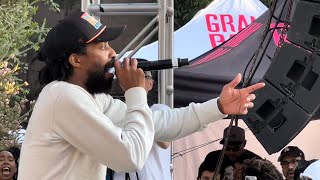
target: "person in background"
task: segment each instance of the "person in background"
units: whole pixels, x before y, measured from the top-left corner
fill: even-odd
[[[257,159],[253,158],[255,159],[246,159],[243,163],[243,171],[241,179],[243,180],[250,179],[245,177],[251,177],[257,180],[281,180],[283,179],[282,175],[273,164],[269,160],[263,159]]]
[[[107,167],[119,172],[135,172],[141,170],[155,141],[168,142],[181,138],[203,129],[213,122],[223,118],[230,114],[248,114],[248,109],[254,106],[253,101],[255,97],[253,92],[264,87],[265,83],[258,83],[242,89],[235,89],[241,81],[241,74],[237,75],[232,81],[224,86],[219,97],[202,103],[191,103],[186,107],[152,112],[147,103],[147,97],[145,87],[145,75],[142,69],[137,67],[137,60],[126,58],[121,62],[115,59],[116,53],[108,42],[115,39],[124,31],[125,27],[115,27],[103,25],[96,19],[86,12],[76,11],[67,16],[49,31],[37,58],[45,63],[44,67],[39,71],[39,81],[45,86],[37,99],[30,118],[21,151],[19,175],[18,180],[49,180],[53,179],[64,180],[78,180],[82,179],[105,180]],[[115,76],[119,81],[120,86],[125,92],[125,102],[113,98],[109,93]],[[115,74],[110,71],[113,66],[115,70]]]
[[[144,166],[141,170],[137,172],[125,173],[117,173],[109,171],[109,175],[114,177],[108,178],[111,180],[124,180],[128,179],[133,180],[137,179],[138,180],[170,180],[171,178],[170,166],[171,152],[170,146],[172,142],[154,142],[151,150],[146,161]],[[145,87],[147,94],[153,89],[154,83],[153,76],[151,71],[144,71],[145,75],[145,81],[146,79]],[[169,110],[170,108],[163,104],[155,104],[150,107],[153,113],[154,111]],[[140,60],[138,61],[144,61]]]
[[[278,163],[279,161],[282,168],[283,175],[285,176],[286,180],[294,180],[294,177],[295,171],[298,165],[301,160],[305,160],[305,156],[302,150],[295,146],[287,146],[282,150],[278,159]]]
[[[319,160],[316,159],[313,159],[308,161],[306,160],[302,160],[299,162],[294,174],[295,174],[294,176],[294,180],[307,180],[311,179],[310,176],[311,178],[310,174],[306,173],[303,172],[311,165],[309,164],[311,164]],[[320,169],[314,169],[319,172]],[[320,175],[319,177],[318,180],[320,177]]]
[[[216,171],[215,173],[216,163],[214,163],[207,161],[203,161],[199,167],[197,180],[220,180],[221,177],[220,172],[216,175],[216,179],[213,179],[215,175]]]
[[[222,178],[227,179],[232,179],[237,178],[237,168],[241,168],[240,165],[240,161],[242,162],[246,159],[250,159],[255,158],[260,159],[262,158],[258,155],[246,149],[245,148],[246,142],[247,142],[245,138],[245,132],[243,128],[236,126],[231,126],[229,139],[227,145],[226,150],[222,164],[225,168],[221,170],[224,170],[223,174],[221,174]],[[207,161],[214,162],[219,157],[222,150],[217,150],[209,153],[207,155],[205,159]],[[220,142],[220,144],[224,144],[227,134],[229,127],[228,127],[224,129],[223,139]],[[237,161],[238,159],[238,163],[236,163]]]
[[[18,171],[18,165],[20,153],[20,149],[17,147],[13,146],[5,150],[0,151],[0,169],[1,167],[0,176],[0,180],[15,180],[17,179]]]
[[[310,165],[307,167],[301,175],[302,176],[300,176],[302,180],[319,180],[320,178],[320,160],[315,160],[317,161],[311,161]]]
[[[23,142],[27,127],[28,123],[29,122],[25,121],[20,123],[21,128],[19,129],[17,133],[17,137],[16,139],[18,144],[21,145]]]

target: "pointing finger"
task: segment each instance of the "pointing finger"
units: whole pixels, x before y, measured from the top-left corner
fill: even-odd
[[[240,73],[238,73],[236,77],[229,83],[224,87],[229,88],[235,88],[241,81],[241,77],[242,77]]]
[[[258,83],[253,85],[252,85],[244,89],[248,92],[246,93],[250,93],[260,89],[264,87],[265,85],[265,83]]]

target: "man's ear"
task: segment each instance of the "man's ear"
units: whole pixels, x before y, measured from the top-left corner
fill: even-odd
[[[74,53],[73,53],[69,56],[68,60],[71,65],[76,68],[79,67],[80,67],[80,61],[81,61],[78,55]]]

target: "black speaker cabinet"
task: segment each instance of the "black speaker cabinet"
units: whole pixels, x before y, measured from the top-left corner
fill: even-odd
[[[320,0],[306,1],[308,0],[300,0],[297,4],[290,26],[287,36],[287,39],[293,44],[284,43],[266,72],[263,80],[267,85],[263,88],[255,92],[257,97],[254,101],[255,105],[243,119],[269,154],[277,152],[287,145],[308,123],[319,108],[320,100],[320,51]]]
[[[317,44],[318,48],[320,48],[320,41],[319,43],[320,35],[320,1],[306,1],[300,0],[297,4],[290,26],[287,37],[288,40],[302,47],[309,49],[313,49],[312,46],[313,43]]]
[[[312,58],[310,52],[305,49],[296,46],[288,43],[284,43],[279,52],[269,67],[264,77],[265,80],[285,95],[290,94],[292,95],[291,99],[296,105],[300,107],[309,114],[313,114],[315,110],[317,110],[319,106],[320,102],[320,56],[314,54]]]
[[[256,100],[254,101],[255,105],[249,112],[243,119],[247,125],[253,133],[269,154],[277,152],[287,145],[308,123],[312,116],[305,111],[301,108],[295,103],[266,81],[263,81],[267,84],[263,89],[256,91]]]

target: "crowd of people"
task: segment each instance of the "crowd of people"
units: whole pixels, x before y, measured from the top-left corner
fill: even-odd
[[[112,27],[103,25],[90,14],[78,11],[66,17],[50,30],[41,49],[37,58],[46,63],[39,75],[39,81],[45,85],[38,98],[29,121],[28,127],[23,138],[21,151],[17,148],[10,148],[0,152],[0,162],[1,167],[0,180],[26,180],[77,179],[111,180],[115,179],[170,180],[170,142],[206,128],[209,124],[230,115],[243,115],[248,113],[248,109],[253,107],[254,92],[264,87],[264,83],[258,83],[242,89],[236,89],[241,80],[241,74],[237,75],[232,81],[224,86],[219,97],[203,103],[192,103],[187,107],[171,109],[163,105],[155,105],[150,108],[147,102],[147,93],[154,87],[151,72],[143,72],[137,65],[137,60],[126,58],[121,62],[117,60],[113,61],[116,53],[108,43],[118,37],[124,31],[125,27]],[[222,150],[210,152],[199,167],[198,180],[214,179],[236,179],[240,180],[249,178],[261,180],[268,179],[282,179],[282,175],[271,162],[246,149],[245,131],[239,127],[232,125],[231,129],[225,129],[223,137],[220,143],[224,144],[230,130],[228,142],[220,170],[216,170]],[[304,153],[298,148],[290,145],[282,151],[279,159],[283,174],[287,180],[296,179],[297,170],[302,171],[297,175],[302,178],[314,178],[313,171],[307,169],[319,167],[318,162],[305,161]],[[125,94],[125,102],[115,99],[109,94],[115,75]],[[115,72],[109,72],[114,66]]]
[[[263,159],[258,155],[244,148],[247,141],[246,142],[244,129],[234,126],[225,128],[223,138],[220,143],[223,145],[229,131],[229,137],[221,165],[219,172],[217,167],[222,150],[213,151],[207,154],[204,160],[201,164],[198,171],[198,180],[250,180],[283,180],[316,179],[320,179],[320,167],[316,164],[320,161],[314,160],[307,161],[305,158],[304,152],[299,148],[295,146],[287,146],[282,150],[278,159],[282,169],[282,173],[278,170],[274,164],[267,159]],[[309,164],[312,169],[313,170],[308,169]],[[314,168],[318,166],[318,169]]]

